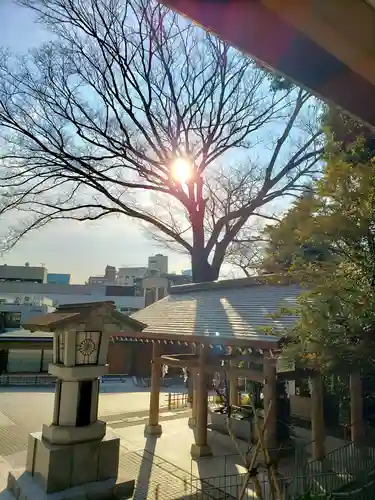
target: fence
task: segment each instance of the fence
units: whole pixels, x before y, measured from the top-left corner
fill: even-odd
[[[208,500],[214,498],[218,500],[237,500],[241,498],[244,500],[254,500],[258,498],[262,498],[266,500],[273,498],[269,480],[266,472],[262,475],[258,474],[258,485],[255,486],[253,479],[247,477],[247,474],[240,474],[200,479],[191,477],[191,494],[190,498],[197,499]],[[306,489],[305,493],[289,491],[289,486],[291,483],[291,478],[278,477],[278,481],[279,487],[283,500],[300,500],[307,498],[306,494],[311,492],[311,499],[318,500],[351,500],[375,500],[375,480],[369,481],[362,486],[358,487],[352,487],[351,491],[338,491],[330,493],[315,492],[310,489]],[[333,473],[323,473],[316,476],[317,483],[329,483]],[[298,476],[297,480],[303,482],[305,478]],[[243,491],[245,485],[245,491]]]
[[[188,393],[170,393],[166,395],[166,406],[170,409],[175,409],[188,407],[191,403]],[[208,404],[212,405],[217,403],[218,397],[217,395],[208,395]]]
[[[243,500],[254,500],[258,499],[271,500],[272,496],[270,484],[266,470],[259,471],[257,477],[259,484],[259,490],[255,486],[253,477],[249,479],[246,472],[229,474],[222,470],[213,469],[215,476],[209,477],[198,477],[157,455],[150,451],[143,450],[138,452],[125,453],[120,460],[121,467],[128,471],[132,469],[132,474],[136,481],[136,489],[134,498],[141,499],[151,498],[155,500],[238,500],[244,489]],[[336,491],[327,496],[322,488],[311,497],[318,500],[375,500],[375,481],[369,477],[363,479],[363,486],[351,484],[351,491]],[[312,490],[308,487],[297,490],[290,487],[293,485],[306,483],[306,477],[286,477],[278,473],[278,482],[283,500],[301,500],[306,497],[301,494]],[[323,485],[332,483],[334,473],[323,472],[314,476],[317,484]]]
[[[341,492],[331,493],[332,500],[375,500],[375,481],[372,481],[367,484],[359,488],[353,490],[349,492]]]
[[[272,498],[270,485],[266,472],[263,474],[258,474],[256,487],[253,480],[248,478],[248,474],[236,474],[216,477],[197,479],[191,478],[191,487],[193,494],[200,495],[199,498],[205,499],[214,498],[225,500],[239,499],[244,488],[245,490],[243,500],[253,500],[259,498],[268,499]],[[284,486],[281,479],[279,486],[284,494]]]
[[[334,491],[354,483],[365,483],[375,470],[375,448],[351,443],[347,443],[346,445],[338,447],[325,455],[324,462],[318,460],[306,461],[301,455],[298,460],[299,465],[300,477],[295,477],[292,482],[292,488],[296,490],[310,490],[313,494],[318,494],[322,491]]]
[[[108,375],[104,375],[101,377],[101,381],[102,383],[109,382],[119,382],[124,383],[127,381],[128,375],[126,374],[106,374]]]
[[[0,386],[44,386],[51,387],[55,386],[56,382],[56,378],[51,376],[47,374],[43,375],[37,374],[4,374],[0,376]]]
[[[278,463],[278,457],[285,456],[291,456],[290,464],[285,463],[278,471],[278,481],[285,500],[296,499],[304,492],[310,492],[318,498],[326,498],[321,496],[322,492],[332,493],[332,499],[350,500],[356,498],[360,500],[375,500],[375,484],[370,486],[367,484],[373,479],[375,471],[375,448],[349,443],[326,454],[325,461],[309,461],[301,455],[305,445],[268,450]],[[244,466],[238,454],[227,454],[204,459],[200,458],[199,476],[203,470],[214,472],[215,477],[201,477],[199,481],[193,480],[195,490],[199,489],[197,484],[201,485],[202,495],[215,488],[223,491],[223,498],[236,498],[243,485],[245,473],[235,473],[239,465]],[[265,499],[271,498],[267,474],[266,472],[261,472],[261,492]],[[254,494],[254,488],[251,482],[243,499],[257,498]],[[259,470],[265,470],[264,465],[265,461],[261,453],[256,465]],[[357,497],[349,488],[361,490],[361,495]],[[195,468],[192,462],[190,473],[194,478]],[[204,465],[205,460],[210,460],[210,467]],[[367,485],[360,488],[359,485]]]

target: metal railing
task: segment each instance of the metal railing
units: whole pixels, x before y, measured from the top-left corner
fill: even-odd
[[[189,393],[168,393],[166,396],[166,406],[170,409],[186,408],[191,404],[191,400],[189,398]],[[216,404],[218,396],[216,395],[208,395],[208,404],[211,405]]]
[[[236,474],[202,479],[191,477],[191,482],[190,489],[192,494],[191,498],[208,499],[213,498],[223,500],[230,500],[239,498],[246,480],[247,482],[246,489],[242,500],[253,500],[259,497],[253,481],[248,479],[246,474]],[[355,487],[349,491],[325,492],[323,488],[317,489],[309,488],[302,492],[290,491],[289,486],[291,482],[291,478],[278,477],[280,490],[284,500],[298,500],[306,498],[306,494],[310,493],[312,498],[318,500],[358,500],[375,500],[375,480],[371,480],[367,477],[367,482],[363,486]],[[259,486],[261,497],[265,500],[272,498],[271,487],[266,472],[262,475],[258,474],[257,481]],[[321,485],[329,483],[332,479],[332,473],[321,473],[316,476],[317,483]],[[298,481],[303,481],[304,477],[297,477]]]
[[[323,490],[328,492],[332,492],[352,483],[359,481],[366,481],[371,473],[375,471],[375,449],[353,443],[349,443],[326,454],[324,461],[312,461],[307,463],[305,476],[307,477],[311,491],[317,493]],[[321,467],[330,468],[330,474],[320,474]]]
[[[365,429],[365,436],[361,443],[346,442],[325,454],[323,460],[318,459],[310,460],[311,454],[307,449],[313,446],[315,440],[308,441],[300,445],[296,451],[298,455],[296,467],[297,473],[291,482],[290,486],[290,490],[301,491],[309,491],[318,496],[323,491],[336,495],[342,494],[337,492],[350,484],[366,483],[371,475],[375,472],[375,448],[370,445],[374,443],[373,436],[374,430],[367,426]],[[351,429],[354,424],[345,426],[350,437]],[[372,498],[375,500],[375,492]],[[343,498],[353,498],[344,496]]]
[[[0,386],[44,386],[51,387],[55,386],[56,382],[56,378],[50,375],[46,374],[4,374],[0,376]]]
[[[175,500],[179,499],[200,500],[238,500],[246,482],[245,493],[242,500],[253,500],[261,498],[268,500],[272,498],[271,488],[266,469],[258,469],[257,479],[260,489],[261,496],[257,495],[254,481],[248,478],[247,473],[228,474],[225,470],[217,470],[217,475],[212,477],[198,477],[155,454],[145,450],[138,452],[131,452],[121,456],[122,466],[128,467],[125,460],[129,459],[129,468],[133,467],[135,458],[138,462],[147,461],[150,465],[145,467],[140,464],[139,471],[152,470],[153,478],[143,474],[138,475],[136,482],[136,490],[140,496],[147,491],[150,496],[156,500]],[[334,492],[328,497],[322,485],[330,484],[335,473],[323,473],[315,474],[315,482],[321,487],[314,490],[310,486],[300,492],[289,487],[297,478],[297,483],[307,482],[305,477],[287,477],[277,474],[279,486],[282,493],[283,500],[302,500],[303,494],[311,491],[313,499],[328,500],[375,500],[375,481],[369,475],[361,486],[353,486],[350,491],[340,491]]]
[[[364,485],[360,487],[347,492],[335,492],[331,494],[332,500],[375,500],[375,480],[373,480]]]
[[[191,491],[193,494],[200,495],[199,498],[216,498],[225,500],[238,499],[246,479],[247,474],[235,474],[231,475],[226,475],[217,477],[203,478],[191,478]],[[264,487],[267,485],[263,484],[261,485]]]
[[[328,496],[324,493],[316,494],[312,494],[312,499],[315,500],[375,500],[375,481],[373,480],[366,484],[357,488],[354,488],[349,491],[345,491],[333,492]],[[299,500],[297,496],[297,498],[292,500]]]
[[[128,377],[128,375],[126,374],[115,374],[109,373],[111,374],[103,375],[101,378],[101,382],[105,383],[106,382],[119,382],[124,383],[127,381]]]

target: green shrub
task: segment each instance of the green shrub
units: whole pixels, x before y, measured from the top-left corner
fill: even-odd
[[[249,405],[250,401],[250,398],[248,394],[241,394],[240,401],[240,405]]]

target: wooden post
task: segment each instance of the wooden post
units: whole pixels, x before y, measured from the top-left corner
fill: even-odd
[[[264,371],[264,385],[263,389],[264,401],[264,415],[268,413],[268,417],[265,437],[267,446],[270,450],[276,447],[277,443],[277,396],[276,363],[274,359],[264,358],[264,363],[263,367]]]
[[[192,408],[193,401],[194,383],[193,376],[193,372],[190,370],[188,370],[188,374],[187,387],[188,391],[187,400],[190,407]]]
[[[204,456],[211,456],[212,452],[211,449],[207,443],[207,430],[208,408],[208,398],[207,377],[205,373],[205,366],[207,355],[207,346],[201,346],[200,352],[199,369],[197,375],[197,402],[196,425],[194,434],[195,436],[195,443],[192,444],[191,449],[191,456],[194,460]]]
[[[198,384],[197,377],[197,372],[193,369],[190,373],[192,380],[193,393],[192,406],[191,416],[189,418],[188,423],[189,427],[195,427],[196,423],[197,411],[197,382]]]
[[[237,406],[239,403],[238,390],[237,383],[237,379],[236,375],[229,374],[229,402],[230,406]]]
[[[148,425],[146,425],[145,430],[146,433],[152,435],[161,435],[162,431],[161,425],[159,423],[159,408],[160,386],[161,373],[160,352],[161,354],[160,344],[155,342],[153,345],[152,368],[151,369],[151,389],[150,398],[149,421]]]
[[[325,456],[325,425],[324,418],[323,395],[323,382],[321,374],[318,370],[313,376],[311,380],[311,409],[312,413],[311,417],[312,431],[312,458],[315,460],[323,460]]]
[[[359,372],[354,372],[350,374],[350,403],[351,425],[351,440],[355,443],[359,443],[363,441],[364,437],[363,405],[362,392],[362,383],[361,376]]]

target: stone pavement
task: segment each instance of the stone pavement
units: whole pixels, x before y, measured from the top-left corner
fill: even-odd
[[[190,463],[190,447],[193,440],[193,433],[188,427],[187,423],[190,410],[180,410],[170,411],[162,406],[166,401],[165,396],[161,396],[161,406],[160,420],[164,431],[162,437],[158,439],[144,436],[144,426],[147,421],[148,414],[149,394],[147,390],[134,392],[127,390],[119,393],[109,392],[101,393],[99,400],[99,417],[105,421],[121,439],[121,449],[119,473],[119,480],[136,479],[136,491],[133,499],[160,499],[171,500],[185,497],[191,494],[191,472],[195,475],[216,476],[220,462],[212,462],[214,471],[207,460],[198,468],[197,463]],[[28,434],[41,429],[42,424],[50,422],[52,417],[53,391],[47,389],[37,390],[16,388],[16,390],[7,388],[0,391],[0,490],[5,487],[8,470],[12,468],[23,468],[25,464]],[[223,448],[215,442],[217,454],[223,454]],[[232,464],[233,470],[237,471],[235,464]]]
[[[201,498],[195,491],[200,484],[199,478],[204,478],[209,485],[217,482],[212,479],[229,475],[235,481],[245,470],[230,438],[214,432],[209,432],[209,442],[214,454],[213,458],[200,460],[196,462],[190,460],[190,447],[193,441],[193,432],[188,426],[189,409],[169,411],[165,405],[167,400],[166,395],[161,395],[161,406],[160,421],[164,431],[160,438],[144,437],[144,428],[148,416],[149,394],[148,389],[131,392],[131,387],[106,386],[106,392],[101,392],[99,400],[99,417],[104,420],[121,439],[121,448],[119,474],[119,481],[132,479],[136,480],[135,500],[157,499],[162,500],[174,500],[180,498]],[[25,462],[28,433],[40,430],[43,423],[49,423],[52,417],[53,391],[46,389],[1,389],[0,394],[0,489],[5,486],[9,468],[23,468]],[[221,499],[225,497],[210,491],[209,495],[205,494],[205,498]]]
[[[13,463],[18,464],[18,454],[26,452],[28,432],[35,432],[41,428],[42,423],[48,423],[52,420],[53,391],[49,390],[13,389],[2,389],[0,393],[0,456],[5,457]],[[118,426],[134,425],[134,423],[144,421],[148,413],[149,393],[145,392],[123,393],[105,393],[100,395],[99,404],[99,416],[107,421],[111,421],[114,428]],[[170,417],[176,417],[173,413]]]
[[[188,494],[191,490],[189,475],[186,471],[146,451],[140,451],[128,452],[122,448],[120,457],[119,476],[119,482],[132,479],[136,479],[135,493],[133,499],[138,500],[152,499],[167,500],[179,499]]]
[[[0,489],[5,487],[8,468],[22,468],[25,464],[28,434],[41,429],[42,424],[50,422],[52,417],[53,391],[46,389],[1,389],[0,396]],[[149,394],[147,390],[132,392],[124,391],[120,393],[106,392],[100,394],[99,403],[99,417],[108,422],[115,432],[119,429],[125,429],[136,424],[143,428],[148,416]],[[123,457],[120,461],[122,472],[122,476],[131,474],[133,480],[137,465],[141,463],[142,454],[136,453],[129,453],[128,449],[122,447],[122,455],[129,454],[128,459],[125,466]],[[161,422],[178,418],[187,413],[180,410],[173,412],[168,412],[166,408],[161,407]],[[161,404],[167,400],[161,394]]]

